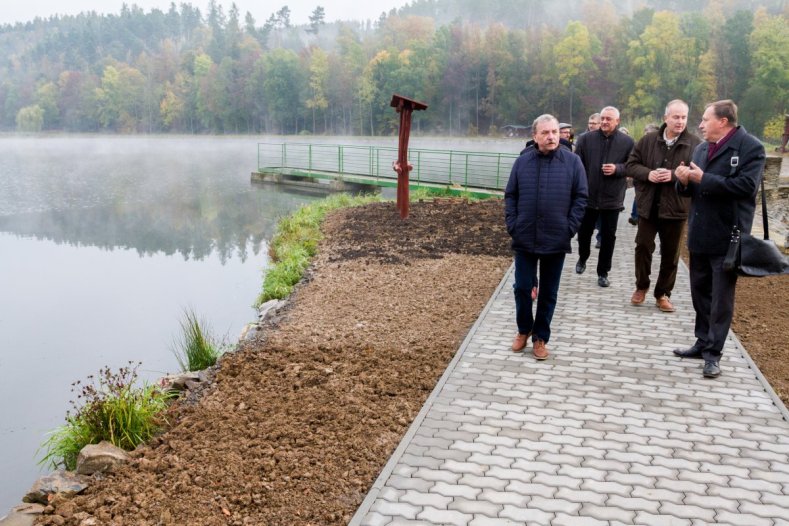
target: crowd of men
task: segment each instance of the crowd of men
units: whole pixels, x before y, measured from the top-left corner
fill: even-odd
[[[512,240],[515,265],[515,297],[517,334],[512,345],[513,352],[522,352],[532,340],[534,358],[544,360],[550,356],[547,347],[566,254],[571,253],[571,239],[577,235],[578,257],[574,272],[584,274],[591,251],[591,239],[595,229],[600,232],[596,272],[598,287],[609,287],[619,214],[623,211],[628,181],[633,181],[635,200],[631,224],[636,224],[634,273],[636,287],[630,299],[632,306],[644,305],[651,286],[656,307],[667,314],[676,311],[670,299],[676,280],[682,234],[687,221],[690,264],[691,295],[695,314],[695,342],[690,348],[673,351],[679,358],[704,359],[703,376],[713,378],[719,376],[722,349],[731,324],[737,273],[722,268],[734,224],[743,232],[750,232],[755,206],[755,198],[765,164],[765,148],[737,122],[737,105],[731,100],[716,101],[706,106],[699,128],[702,139],[687,129],[689,108],[684,101],[676,99],[666,104],[662,125],[645,133],[636,143],[620,125],[620,111],[610,105],[589,117],[587,130],[573,141],[572,128],[548,114],[537,116],[532,127],[533,138],[514,164],[505,191],[505,223]],[[660,240],[660,265],[654,288],[650,278],[656,238]]]

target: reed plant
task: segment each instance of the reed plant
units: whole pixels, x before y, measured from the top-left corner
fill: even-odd
[[[211,333],[210,329],[205,321],[198,318],[195,312],[191,309],[185,309],[184,318],[180,321],[181,329],[180,337],[175,341],[172,349],[182,371],[199,371],[215,365],[222,351],[216,339]]]
[[[87,445],[107,441],[118,447],[129,451],[153,437],[167,422],[165,415],[168,402],[174,395],[155,385],[144,384],[136,387],[138,363],[133,365],[130,361],[129,366],[121,368],[115,373],[108,367],[101,369],[97,377],[89,376],[87,383],[73,382],[71,391],[77,393],[77,399],[70,402],[72,409],[67,412],[65,425],[53,431],[41,446],[45,452],[39,463],[49,465],[53,468],[64,467],[69,470],[75,470],[79,451]]]
[[[294,213],[278,221],[277,231],[269,246],[269,253],[272,263],[267,270],[264,277],[262,290],[255,304],[256,308],[270,299],[283,299],[291,293],[295,285],[299,282],[317,251],[318,244],[321,238],[320,226],[327,213],[332,210],[346,207],[359,206],[381,200],[379,195],[364,195],[352,196],[348,194],[334,194],[326,198],[301,207]]]

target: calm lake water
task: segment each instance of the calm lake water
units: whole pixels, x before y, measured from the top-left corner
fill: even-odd
[[[37,478],[48,470],[37,467],[38,449],[49,431],[61,425],[73,395],[70,385],[108,366],[115,370],[131,361],[141,361],[140,378],[150,381],[179,368],[171,349],[186,307],[208,322],[214,334],[234,343],[244,325],[255,319],[254,303],[267,262],[267,244],[278,218],[317,197],[250,183],[250,174],[257,166],[257,142],[313,142],[396,146],[397,138],[165,137],[134,137],[78,136],[36,137],[0,136],[0,517],[18,501]],[[411,147],[481,151],[518,152],[523,140],[429,139],[412,137]]]
[[[256,168],[258,137],[28,137],[0,136],[0,517],[16,503],[42,472],[36,464],[37,450],[47,432],[63,424],[69,404],[71,383],[109,366],[115,370],[132,360],[141,362],[140,377],[150,381],[179,368],[171,349],[186,307],[206,320],[215,335],[235,342],[243,326],[256,318],[253,307],[267,262],[267,244],[278,218],[317,197],[250,183],[250,172]]]

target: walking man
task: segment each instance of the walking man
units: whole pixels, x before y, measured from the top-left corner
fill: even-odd
[[[530,336],[534,342],[533,355],[538,360],[545,360],[549,354],[546,347],[551,335],[550,325],[557,301],[560,279],[566,253],[571,251],[571,239],[579,227],[586,206],[587,184],[583,167],[579,158],[568,149],[560,147],[559,122],[551,115],[545,114],[536,118],[532,127],[536,148],[529,148],[515,161],[505,191],[505,221],[507,230],[512,238],[515,267],[514,291],[518,332],[512,344],[512,351],[521,352],[526,347]],[[533,315],[531,294],[538,266],[540,284],[537,299],[536,315]]]
[[[590,255],[590,244],[596,221],[600,218],[601,246],[597,264],[598,286],[607,288],[610,284],[608,277],[615,244],[618,216],[622,209],[627,185],[625,164],[634,144],[633,138],[619,131],[620,114],[617,108],[609,106],[601,110],[601,124],[598,130],[588,132],[579,136],[576,147],[576,153],[582,160],[588,179],[589,196],[585,214],[578,233],[579,259],[575,268],[576,273],[581,274],[586,270],[586,262]]]
[[[627,175],[633,178],[638,214],[635,256],[636,289],[631,298],[632,305],[643,305],[650,286],[650,276],[656,236],[660,238],[660,268],[654,290],[656,305],[662,312],[675,312],[670,296],[675,284],[679,257],[679,247],[685,220],[688,214],[689,198],[677,195],[674,170],[682,164],[689,166],[694,149],[702,141],[687,130],[688,105],[679,99],[667,103],[664,114],[664,122],[658,131],[647,133],[638,141],[627,162]]]
[[[736,225],[743,232],[750,233],[755,209],[755,199],[765,165],[765,149],[759,140],[747,133],[745,129],[737,124],[737,106],[732,100],[721,100],[707,105],[699,125],[704,141],[695,149],[691,165],[676,168],[677,188],[680,194],[690,196],[691,202],[688,224],[688,246],[690,254],[690,282],[693,305],[696,314],[695,331],[696,342],[690,349],[673,351],[678,357],[704,359],[703,377],[717,378],[722,373],[719,364],[723,347],[729,331],[733,315],[737,274],[735,270],[725,271],[722,266],[729,244],[732,227]]]

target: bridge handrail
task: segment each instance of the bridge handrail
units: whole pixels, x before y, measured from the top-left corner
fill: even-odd
[[[258,146],[258,172],[267,169],[291,169],[331,173],[364,176],[386,179],[396,179],[396,175],[391,166],[396,157],[397,148],[388,146],[298,143],[276,143],[260,142]],[[409,148],[409,162],[414,166],[409,179],[417,183],[422,182],[494,190],[503,190],[517,154],[416,148]]]

